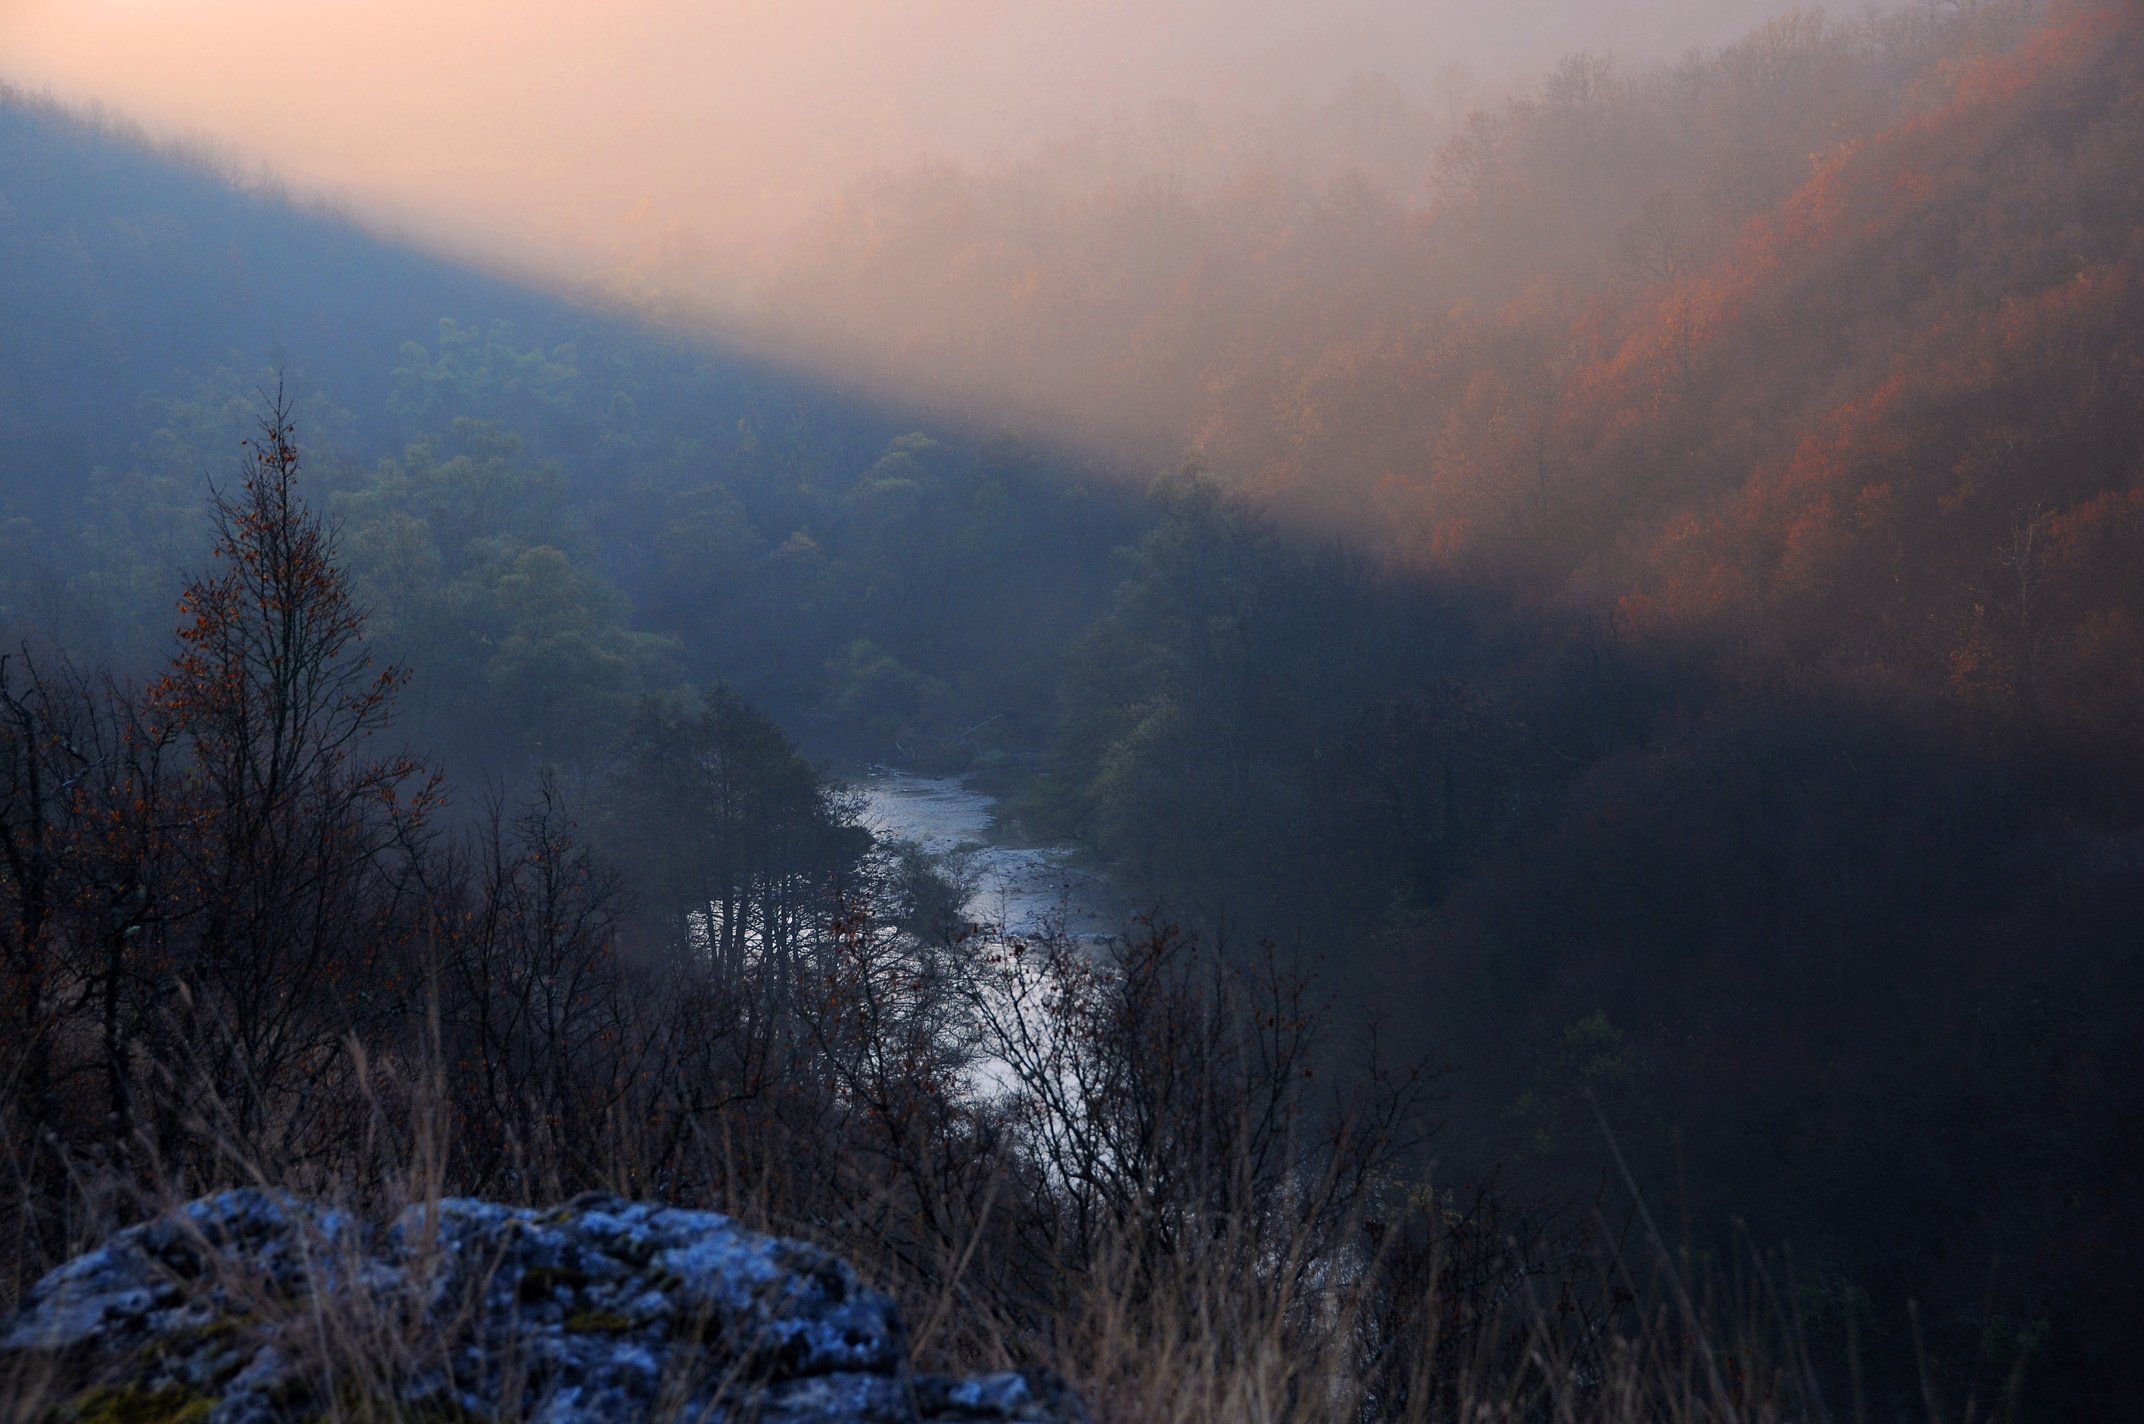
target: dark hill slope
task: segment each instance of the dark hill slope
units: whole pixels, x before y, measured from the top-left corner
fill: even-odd
[[[623,698],[680,681],[731,680],[823,749],[883,756],[902,739],[929,743],[981,722],[1030,746],[1045,733],[1059,651],[1107,592],[1108,550],[1138,518],[1096,473],[972,431],[908,438],[916,421],[797,375],[432,258],[247,181],[219,162],[154,147],[124,128],[0,91],[0,630],[33,627],[93,656],[140,668],[157,656],[181,573],[206,554],[205,482],[230,475],[266,387],[287,376],[314,497],[332,506],[389,653],[415,666],[418,738],[489,766],[505,755],[590,755]]]
[[[1464,590],[1488,630],[1466,638],[1388,590],[1348,597],[1253,518],[1189,502],[1075,672],[1052,810],[1141,865],[1163,893],[1320,943],[1406,1040],[1460,1065],[1446,1151],[1565,1188],[1606,1171],[1597,1103],[1655,1205],[1721,1253],[1791,1241],[1813,1331],[1841,1350],[1850,1330],[1901,1409],[1915,1409],[1922,1345],[1947,1399],[1988,1392],[2036,1339],[2044,1417],[2083,1417],[2134,1397],[2111,1333],[2142,1311],[2144,1130],[2144,404],[2144,11],[2127,4],[1912,6],[1871,27],[1805,19],[1580,105],[1549,89],[1499,116],[1476,155],[1495,178],[1382,228],[1390,270],[1420,272],[1369,317],[1279,281],[1296,344],[1241,343],[1260,363],[1212,369],[1214,449],[1240,452],[1269,508],[1368,511],[1368,540],[1428,590]],[[1276,258],[1300,273],[1339,263],[1337,242],[1306,226]],[[1778,165],[1745,133],[1792,144]],[[1471,298],[1436,290],[1474,273]]]
[[[513,322],[525,342],[546,350],[602,325],[557,300],[379,239],[331,212],[299,206],[214,158],[152,146],[128,129],[0,89],[0,351],[6,352],[0,407],[13,497],[60,497],[65,477],[29,478],[27,470],[80,471],[121,458],[133,436],[134,402],[146,392],[167,390],[175,378],[229,365],[248,375],[280,362],[330,382],[336,403],[357,411],[385,411],[401,344],[431,337],[443,316],[467,323]]]

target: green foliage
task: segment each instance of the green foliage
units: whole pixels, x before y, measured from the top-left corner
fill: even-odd
[[[483,672],[493,707],[512,710],[531,749],[550,761],[572,761],[600,749],[626,710],[634,690],[655,683],[673,648],[668,639],[626,631],[622,625],[623,604],[613,591],[577,571],[559,549],[541,546],[523,551],[479,597],[488,600],[490,617],[478,619],[498,631]],[[466,597],[459,605],[466,616],[473,611]]]
[[[132,425],[143,433],[122,466],[97,468],[89,473],[70,581],[80,623],[63,631],[100,647],[128,665],[144,661],[156,645],[151,631],[162,628],[187,574],[206,557],[212,538],[206,495],[252,431],[262,392],[279,386],[275,371],[255,372],[249,379],[226,367],[205,374],[184,395],[141,397]],[[349,437],[350,416],[315,391],[292,399],[293,417],[304,421],[322,486],[332,487],[338,477],[337,449]]]
[[[423,439],[335,500],[353,575],[373,611],[383,645],[428,676],[417,700],[422,718],[451,730],[485,719],[542,761],[581,762],[602,750],[634,696],[667,680],[676,651],[669,639],[630,630],[631,610],[626,598],[566,549],[587,547],[565,498],[565,477],[554,463],[528,461],[522,441],[490,422],[456,420],[450,442]]]
[[[557,462],[528,460],[523,440],[496,423],[457,417],[446,441],[429,435],[408,447],[400,458],[383,461],[369,483],[340,497],[336,511],[348,522],[358,527],[391,511],[422,519],[448,560],[449,578],[515,544],[570,541],[574,522],[565,505],[565,475]]]
[[[822,716],[876,741],[899,748],[918,732],[948,725],[945,712],[953,694],[943,681],[924,677],[895,659],[868,638],[860,638],[836,651],[825,667],[826,696],[821,705]]]
[[[672,942],[695,951],[728,973],[740,973],[755,962],[783,968],[838,911],[843,893],[856,889],[871,839],[830,784],[800,755],[776,723],[720,684],[695,696],[645,697],[631,716],[617,749],[605,799],[605,842],[641,893],[645,909]]]
[[[393,390],[387,412],[411,430],[431,430],[480,412],[540,430],[575,425],[587,402],[575,345],[565,343],[547,351],[517,348],[511,323],[494,321],[482,330],[442,317],[433,348],[413,340],[403,343],[392,376]]]

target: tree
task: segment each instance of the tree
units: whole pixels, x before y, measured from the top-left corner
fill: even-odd
[[[180,602],[179,652],[142,700],[148,725],[174,735],[186,774],[165,814],[187,828],[182,900],[165,906],[193,927],[175,969],[189,991],[182,1030],[195,1066],[237,1111],[239,1129],[257,1129],[277,1092],[323,1070],[346,1034],[395,986],[389,955],[405,889],[396,865],[414,846],[435,792],[420,763],[403,755],[373,758],[369,743],[388,726],[403,672],[376,667],[364,644],[364,616],[335,560],[334,534],[297,496],[300,462],[288,406],[280,388],[249,449],[252,467],[238,492],[213,491],[214,569],[190,582]]]
[[[1466,201],[1476,212],[1490,210],[1511,180],[1507,157],[1513,142],[1514,125],[1510,116],[1477,109],[1468,115],[1465,126],[1448,141],[1435,157],[1434,186]]]
[[[692,702],[652,697],[643,700],[621,744],[610,811],[613,842],[662,935],[706,957],[712,968],[733,977],[758,961],[777,982],[788,977],[786,966],[834,914],[870,847],[870,836],[774,722],[726,687],[716,686]]]
[[[447,852],[437,864],[429,938],[436,953],[441,1070],[457,1108],[456,1152],[479,1181],[500,1182],[522,1152],[595,1175],[589,1161],[604,1115],[617,1109],[643,1068],[632,1007],[648,988],[625,973],[613,950],[622,893],[620,878],[597,863],[582,841],[557,780],[546,774],[524,803],[511,811],[501,798],[491,798],[483,826],[465,852]]]
[[[21,1120],[10,1125],[27,1141],[42,1142],[56,1117],[54,1052],[67,984],[57,943],[70,898],[68,852],[74,789],[86,768],[84,724],[94,714],[73,677],[48,678],[26,652],[20,677],[10,656],[0,656],[0,1023],[6,1047],[0,1051],[0,1080]],[[40,1149],[16,1170],[30,1181],[38,1181],[47,1159]]]

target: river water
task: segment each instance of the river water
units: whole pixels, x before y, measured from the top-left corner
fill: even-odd
[[[862,820],[876,835],[915,842],[942,859],[958,880],[971,887],[966,914],[978,923],[1001,924],[1009,935],[1030,936],[1058,927],[1078,939],[1103,939],[1123,931],[1127,909],[1106,879],[1078,864],[1072,849],[1063,845],[1029,843],[1017,837],[1000,816],[997,800],[959,776],[925,776],[877,766],[851,782],[865,797]]]

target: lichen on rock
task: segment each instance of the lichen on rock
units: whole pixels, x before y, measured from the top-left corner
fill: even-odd
[[[937,1420],[1070,1424],[1086,1419],[1078,1400],[1050,1377],[1007,1373],[958,1380],[911,1372],[899,1310],[842,1261],[808,1244],[749,1231],[723,1215],[591,1195],[546,1212],[457,1198],[412,1207],[383,1230],[272,1192],[222,1192],[130,1229],[44,1277],[0,1336],[0,1372],[49,1378],[36,1406],[50,1420],[184,1420],[199,1424],[272,1424],[349,1414],[404,1418],[523,1418],[561,1424],[682,1418],[788,1424],[917,1424]],[[345,1408],[353,1399],[375,1400],[381,1408]]]

